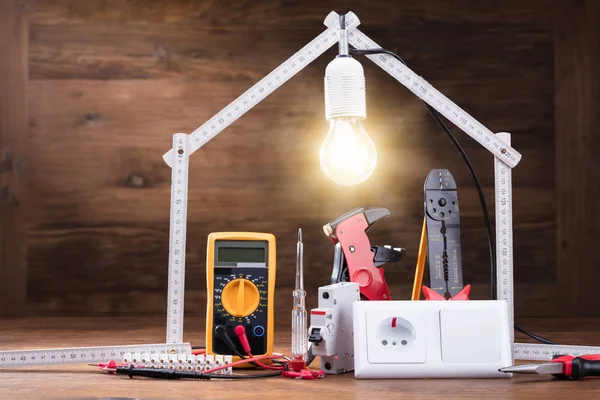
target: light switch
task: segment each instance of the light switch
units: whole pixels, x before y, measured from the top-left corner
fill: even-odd
[[[442,359],[443,363],[492,363],[500,360],[502,349],[502,329],[506,328],[501,324],[502,316],[497,308],[472,310],[466,309],[443,309],[439,311],[440,321]]]

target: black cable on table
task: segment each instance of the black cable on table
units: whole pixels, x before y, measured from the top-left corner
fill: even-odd
[[[131,378],[136,377],[142,377],[166,379],[193,379],[200,380],[223,379],[254,379],[272,377],[281,376],[281,371],[278,371],[261,374],[243,374],[227,375],[207,374],[183,371],[164,369],[138,368],[132,365],[128,367],[117,367],[115,372],[120,375],[127,375]]]
[[[220,325],[215,328],[215,332],[225,343],[230,350],[237,356],[244,361],[246,358],[237,348],[237,347],[226,333],[225,328]],[[262,374],[254,375],[260,377],[265,377],[281,375],[281,372],[289,370],[288,364],[282,361],[278,360],[271,360],[272,363],[276,363],[285,367],[281,370],[270,373]],[[257,363],[253,362],[248,362],[252,365],[258,368],[262,368]],[[251,376],[249,375],[243,375],[246,376]]]

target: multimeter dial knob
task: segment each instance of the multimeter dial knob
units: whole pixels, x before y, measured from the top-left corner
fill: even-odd
[[[260,294],[256,284],[246,279],[240,278],[231,281],[223,288],[221,296],[223,308],[230,314],[235,317],[244,317],[251,314],[258,308],[260,301]]]

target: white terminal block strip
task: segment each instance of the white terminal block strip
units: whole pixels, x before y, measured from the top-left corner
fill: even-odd
[[[137,367],[157,369],[164,369],[191,372],[202,373],[214,368],[228,366],[213,373],[217,375],[232,375],[232,356],[228,355],[208,355],[202,354],[198,355],[186,354],[174,355],[176,354],[169,354],[162,357],[156,357],[149,355],[145,355],[142,353],[125,353],[120,360],[122,363],[132,364]]]
[[[311,310],[311,324],[309,328],[309,340],[312,344],[312,354],[320,356],[320,368],[327,374],[337,374],[352,371],[354,366],[353,318],[352,313],[353,303],[360,300],[360,292],[358,283],[343,282],[319,288],[318,308]]]
[[[512,376],[497,370],[512,363],[511,343],[509,335],[507,305],[506,301],[356,301],[354,305],[353,313],[355,369],[355,377],[360,379],[379,378],[504,378]]]

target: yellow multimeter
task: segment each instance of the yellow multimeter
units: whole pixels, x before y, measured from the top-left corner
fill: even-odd
[[[252,351],[252,356],[269,355],[273,354],[274,330],[274,318],[273,309],[276,269],[276,243],[274,235],[266,233],[238,232],[219,232],[208,235],[207,256],[207,302],[206,325],[206,354],[234,355],[234,360],[239,360],[221,336],[226,334],[237,347],[239,352],[244,353],[235,331],[236,326],[243,326]],[[221,331],[221,335],[216,333],[217,328]]]

